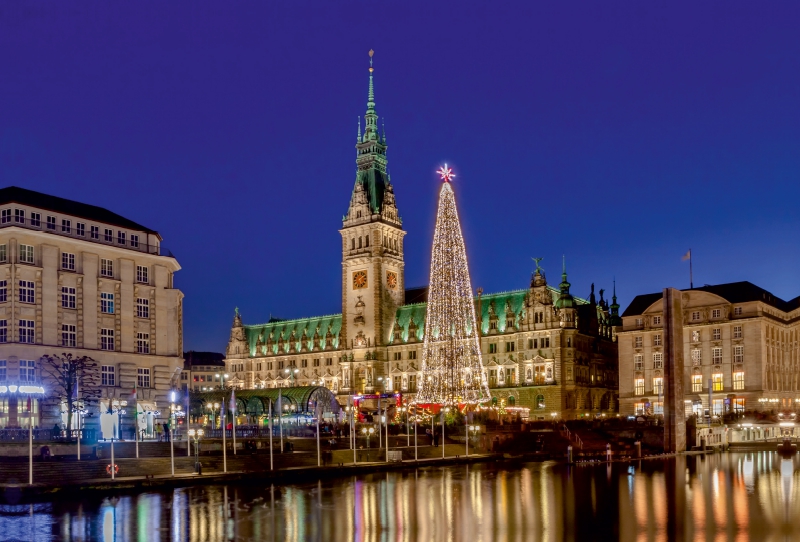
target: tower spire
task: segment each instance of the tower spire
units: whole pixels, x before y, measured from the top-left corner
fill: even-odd
[[[373,58],[374,52],[371,48],[369,52],[370,63],[369,72],[369,80],[368,95],[367,110],[365,116],[365,124],[364,141],[378,139],[378,132],[377,121],[378,117],[375,110],[375,102],[373,76],[374,69],[373,64]]]

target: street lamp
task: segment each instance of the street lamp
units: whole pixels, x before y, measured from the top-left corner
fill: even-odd
[[[202,428],[194,429],[193,428],[188,430],[188,436],[194,440],[195,448],[195,474],[202,474],[202,468],[199,462],[199,439],[203,437],[204,431]]]
[[[213,430],[214,429],[216,428],[216,423],[215,410],[219,409],[221,404],[217,402],[213,403],[208,402],[206,406],[211,412],[212,420],[211,426]]]
[[[291,380],[292,387],[294,387],[295,381],[295,376],[299,371],[299,369],[298,369],[293,366],[289,368],[287,368],[283,371],[290,376]]]
[[[370,436],[374,434],[375,430],[374,427],[364,427],[362,428],[362,432],[365,436],[366,434],[367,442],[367,449],[368,451],[370,447]],[[368,458],[369,460],[369,450],[367,453]]]
[[[224,386],[224,380],[230,376],[226,373],[223,374],[217,373],[215,375],[221,382],[220,388],[223,390],[225,389]]]

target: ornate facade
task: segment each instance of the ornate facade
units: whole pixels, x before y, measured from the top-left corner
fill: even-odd
[[[373,70],[370,66],[368,100],[363,134],[359,123],[357,142],[357,175],[340,233],[342,238],[342,314],[290,320],[272,319],[265,324],[245,325],[237,310],[226,352],[226,365],[231,385],[246,389],[298,385],[325,385],[338,395],[343,405],[350,394],[368,395],[398,391],[412,400],[421,377],[420,372],[426,313],[425,290],[405,290],[403,244],[405,234],[387,167],[385,134],[379,134],[374,100]],[[595,299],[594,286],[588,300],[572,296],[565,269],[559,288],[550,287],[538,263],[528,288],[484,296],[479,288],[475,302],[485,369],[494,403],[529,408],[531,418],[545,419],[614,413],[616,408],[617,352],[612,330],[618,319],[616,297],[611,305],[602,297]]]

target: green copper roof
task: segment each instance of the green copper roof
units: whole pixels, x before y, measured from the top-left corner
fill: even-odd
[[[289,320],[284,320],[255,325],[245,325],[244,328],[251,356],[256,356],[256,345],[260,336],[265,348],[271,338],[271,354],[282,354],[291,352],[290,343],[294,341],[294,351],[299,353],[302,349],[301,341],[305,340],[307,349],[312,350],[314,334],[318,331],[321,346],[323,350],[327,345],[326,335],[330,329],[331,336],[331,348],[338,348],[341,325],[341,314],[324,316]],[[283,350],[279,352],[279,343],[282,339]]]
[[[510,304],[511,315],[514,315],[516,325],[518,325],[520,312],[524,309],[524,304],[528,289],[521,289],[512,291],[482,295],[481,314],[475,317],[479,319],[482,334],[488,334],[490,317],[489,308],[494,302],[494,309],[498,319],[498,332],[505,332],[508,316],[506,312]],[[390,340],[390,344],[397,344],[408,343],[409,326],[412,318],[417,327],[416,338],[418,342],[424,341],[424,332],[427,303],[418,303],[399,307],[396,313],[395,321],[400,327],[400,337],[396,336],[394,327]],[[571,296],[576,304],[585,305],[589,304],[588,300],[579,297]],[[560,293],[558,289],[548,286],[553,295],[554,301],[558,300]]]
[[[389,183],[389,175],[375,168],[370,169],[358,172],[357,177],[356,184],[360,183],[363,184],[369,202],[371,213],[376,214],[381,213],[386,187]]]

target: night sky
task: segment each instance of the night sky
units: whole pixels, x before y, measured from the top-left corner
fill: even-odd
[[[561,254],[565,254],[573,295],[588,296],[591,282],[610,291],[614,277],[623,310],[635,295],[689,285],[688,265],[680,256],[693,249],[695,285],[749,280],[785,299],[800,295],[797,203],[800,165],[800,2],[571,2],[525,2],[124,2],[5,2],[0,8],[0,185],[16,185],[105,207],[160,232],[183,268],[174,281],[185,294],[185,348],[224,351],[235,305],[248,323],[341,312],[341,223],[354,181],[357,117],[366,111],[368,50],[374,48],[376,109],[386,127],[390,171],[406,232],[406,282],[408,287],[426,284],[439,182],[434,171],[445,162],[452,165],[474,287],[491,292],[527,287],[537,255],[553,285],[560,281]]]

